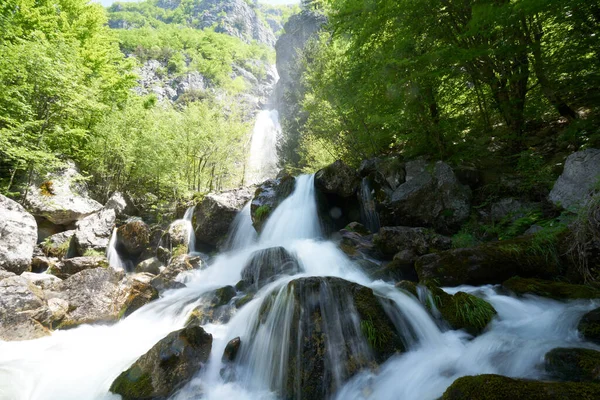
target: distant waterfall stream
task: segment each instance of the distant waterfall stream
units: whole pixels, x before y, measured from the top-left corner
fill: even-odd
[[[206,269],[194,270],[186,280],[184,288],[167,291],[159,298],[112,325],[84,325],[73,329],[56,331],[50,336],[28,341],[0,343],[0,400],[82,400],[119,399],[108,390],[115,378],[169,332],[182,328],[194,307],[205,301],[203,295],[227,285],[237,285],[244,269],[256,251],[277,247],[297,260],[297,274],[280,276],[260,287],[252,299],[239,308],[227,322],[209,322],[202,327],[214,336],[210,360],[173,399],[239,400],[302,399],[309,388],[305,379],[315,379],[329,399],[348,400],[378,399],[435,400],[458,377],[474,374],[493,373],[509,376],[539,379],[545,377],[542,362],[545,353],[555,347],[594,347],[578,338],[576,323],[583,314],[599,305],[597,301],[578,301],[560,302],[533,296],[514,298],[494,286],[446,288],[449,293],[464,291],[488,300],[498,312],[486,331],[474,338],[462,331],[451,330],[439,325],[418,299],[382,281],[373,281],[332,242],[322,239],[314,191],[314,175],[298,177],[294,192],[274,210],[257,240],[250,235],[252,225],[247,204],[230,232],[230,251],[218,255]],[[381,361],[377,369],[368,368],[381,357],[369,344],[378,343],[370,325],[359,321],[366,311],[387,315],[392,328],[387,334],[397,336],[404,351]],[[242,349],[233,365],[226,365],[221,358],[227,342],[239,335]],[[310,338],[316,338],[320,355],[324,361],[320,369],[309,369],[310,361],[305,356],[314,350],[305,345]],[[380,302],[365,309],[356,299],[377,298]],[[243,230],[245,237],[236,237]]]

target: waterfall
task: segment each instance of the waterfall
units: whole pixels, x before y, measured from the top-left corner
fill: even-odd
[[[195,233],[193,225],[193,218],[195,209],[195,205],[187,209],[184,215],[183,220],[185,222],[187,230],[187,239],[188,253],[195,253]]]
[[[106,257],[108,261],[109,266],[117,270],[126,270],[127,264],[120,256],[118,252],[116,247],[117,243],[117,228],[115,227],[111,236],[106,252]]]
[[[214,336],[210,360],[191,382],[170,399],[175,400],[199,399],[276,400],[306,396],[306,381],[289,374],[316,371],[328,398],[343,400],[386,399],[436,400],[456,378],[467,375],[493,373],[516,377],[539,379],[546,375],[540,362],[546,352],[555,347],[599,347],[583,341],[577,334],[576,323],[582,315],[600,305],[600,301],[577,301],[561,302],[530,296],[516,299],[495,286],[446,288],[449,293],[463,291],[485,299],[493,305],[498,314],[484,333],[474,338],[462,331],[441,329],[418,299],[382,281],[373,281],[331,241],[322,240],[317,213],[313,176],[299,176],[294,191],[270,216],[259,239],[253,241],[248,203],[239,215],[231,233],[231,250],[215,257],[206,269],[192,271],[183,288],[169,291],[113,325],[97,324],[56,331],[50,336],[22,342],[0,342],[0,399],[60,400],[106,400],[119,397],[109,394],[109,387],[116,377],[168,333],[183,327],[191,311],[208,300],[215,289],[238,283],[254,252],[274,246],[281,246],[296,257],[302,271],[292,276],[282,276],[263,287],[225,323],[211,322],[202,327]],[[356,297],[337,283],[342,280],[351,285],[361,285],[375,296],[403,343],[405,350],[383,361],[376,370],[358,368],[372,363],[376,355],[366,343],[365,327],[358,322]],[[323,370],[312,370],[301,347],[313,332],[323,333],[322,350]],[[227,341],[239,336],[242,342],[237,361],[231,366],[220,360]],[[111,261],[116,240],[114,232],[107,254]],[[191,224],[192,208],[183,219]],[[350,365],[342,360],[355,360]],[[420,297],[427,301],[425,292]]]
[[[225,245],[225,249],[230,250],[239,250],[247,248],[256,242],[257,236],[256,230],[254,228],[251,217],[251,202],[250,200],[236,216],[232,224],[230,231],[228,235],[228,239]]]
[[[376,210],[371,188],[367,177],[362,179],[359,195],[359,199],[361,210],[361,218],[364,224],[371,232],[375,233],[379,232],[380,226],[379,216]]]
[[[248,185],[260,183],[268,179],[272,179],[277,175],[278,169],[277,165],[278,161],[276,144],[278,139],[281,134],[281,127],[279,121],[279,115],[277,110],[263,110],[258,113],[255,123],[252,135],[249,156],[246,168],[244,181]]]

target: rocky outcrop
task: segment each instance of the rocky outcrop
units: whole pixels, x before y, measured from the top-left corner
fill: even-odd
[[[540,252],[536,250],[537,246],[532,246],[533,236],[527,236],[509,240],[487,243],[476,247],[456,249],[425,255],[416,260],[415,266],[418,276],[421,281],[435,280],[441,286],[455,286],[463,284],[476,285],[495,283],[501,283],[514,276],[548,278],[554,277],[560,274],[560,260],[556,257],[552,257],[552,253]],[[552,251],[549,244],[547,251]]]
[[[575,209],[583,205],[589,198],[590,192],[594,189],[600,177],[600,149],[587,149],[572,154],[567,158],[563,172],[556,182],[548,197],[551,202],[566,209]]]
[[[168,398],[185,385],[208,361],[212,346],[212,335],[208,334],[199,325],[191,325],[183,329],[171,333],[152,347],[148,352],[141,357],[128,369],[119,375],[111,385],[110,391],[120,395],[126,400],[139,399],[164,399]]]
[[[0,268],[19,274],[30,269],[33,254],[37,239],[37,225],[34,217],[30,214],[20,205],[7,197],[0,195]]]
[[[580,321],[577,328],[579,332],[584,339],[595,343],[600,345],[600,307],[585,314]]]
[[[122,254],[126,254],[131,259],[135,259],[149,246],[150,240],[150,227],[140,219],[132,218],[117,229],[117,249]]]
[[[519,379],[514,379],[498,375],[483,375],[462,377],[456,380],[445,392],[441,398],[443,400],[462,400],[481,399],[484,393],[486,400],[526,399],[531,400],[555,400],[572,399],[591,400],[600,398],[600,385],[593,383],[547,382]]]
[[[404,321],[400,313],[390,317],[387,312],[394,312],[391,301],[379,297],[369,288],[337,278],[330,277],[326,278],[311,277],[293,280],[280,291],[264,299],[259,312],[260,316],[254,331],[268,332],[271,368],[282,371],[281,387],[275,382],[271,389],[277,391],[282,398],[309,399],[329,398],[338,388],[338,384],[347,380],[360,371],[381,363],[394,354],[405,350],[404,339],[392,321]],[[241,348],[240,362],[246,362],[257,349],[249,346]],[[255,342],[254,338],[249,341],[259,346],[268,344]]]
[[[24,201],[26,207],[33,215],[45,218],[56,225],[67,225],[83,218],[101,209],[103,205],[88,197],[88,191],[83,178],[74,164],[70,162],[66,166],[43,177],[37,177],[34,184],[29,187]]]
[[[296,258],[289,253],[284,247],[275,247],[257,251],[252,254],[247,264],[242,271],[242,279],[249,285],[253,286],[257,290],[268,283],[273,281],[278,277],[282,275],[293,275],[300,272],[300,266]]]
[[[443,233],[456,231],[470,215],[471,190],[459,182],[451,167],[443,162],[429,163],[423,160],[409,161],[405,166],[406,177],[405,182],[399,185],[388,198],[381,202],[380,213],[381,224],[391,226],[397,225],[433,227]]]
[[[116,217],[114,209],[104,209],[86,217],[76,223],[75,233],[72,239],[69,251],[69,256],[73,255],[84,256],[88,251],[92,251],[104,253],[108,246],[113,229],[115,225]]]
[[[65,279],[72,275],[85,270],[96,268],[108,268],[108,262],[104,256],[87,256],[83,257],[76,257],[64,260],[56,264],[49,268],[48,273],[61,279]]]
[[[583,382],[600,382],[600,352],[591,349],[573,348],[557,348],[552,350],[545,355],[545,366],[546,372],[557,379],[566,381]]]
[[[230,226],[237,214],[252,197],[251,191],[246,188],[224,192],[218,194],[214,193],[209,194],[195,207],[195,227],[196,239],[200,242],[213,247],[218,246],[227,235]]]
[[[332,164],[318,171],[315,175],[315,187],[323,193],[331,194],[335,194],[341,197],[350,197],[355,195],[360,181],[356,171],[339,160]]]
[[[253,224],[257,232],[260,232],[264,224],[273,211],[293,192],[295,185],[295,178],[290,175],[286,175],[279,178],[267,180],[258,186],[254,194],[251,204],[251,216]]]

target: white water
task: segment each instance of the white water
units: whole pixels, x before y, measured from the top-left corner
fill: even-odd
[[[360,193],[359,200],[361,208],[361,218],[364,224],[371,232],[375,233],[379,232],[380,227],[380,223],[379,216],[376,210],[375,203],[370,185],[367,177],[362,179],[359,195]]]
[[[272,179],[277,175],[278,169],[277,165],[278,161],[276,144],[278,139],[281,134],[281,127],[279,121],[279,115],[277,110],[263,110],[258,113],[255,123],[251,140],[250,151],[245,173],[245,184],[250,185],[260,183],[268,179]]]
[[[239,250],[247,248],[256,242],[257,238],[257,234],[252,222],[251,215],[251,200],[244,207],[235,218],[232,224],[227,241],[225,245],[225,249],[230,250]]]
[[[187,242],[188,249],[188,253],[195,253],[195,241],[196,241],[194,228],[193,227],[193,219],[195,207],[196,206],[192,206],[187,209],[182,220],[185,221],[188,235]]]
[[[106,251],[106,255],[109,266],[117,270],[125,270],[127,265],[127,264],[120,256],[118,252],[116,247],[117,239],[117,228],[114,228],[113,232],[110,239],[109,244]]]
[[[312,176],[298,177],[296,190],[271,216],[259,241],[241,249],[220,255],[208,269],[196,271],[186,282],[187,288],[171,291],[112,326],[84,326],[71,330],[54,332],[50,337],[25,342],[0,342],[0,400],[34,400],[119,399],[107,392],[111,382],[135,360],[169,332],[181,328],[203,294],[225,285],[234,285],[239,281],[242,270],[253,251],[276,244],[283,246],[298,259],[305,272],[293,277],[284,277],[261,289],[254,299],[239,310],[227,324],[209,324],[204,327],[214,336],[210,362],[175,399],[240,400],[279,399],[272,388],[280,387],[289,343],[285,340],[291,316],[283,287],[291,280],[303,276],[335,276],[369,286],[381,296],[389,298],[404,317],[411,331],[408,352],[391,358],[375,373],[361,373],[340,387],[334,398],[339,399],[397,399],[418,400],[437,399],[457,377],[470,374],[495,373],[518,377],[542,378],[544,352],[559,346],[592,346],[579,340],[575,328],[577,321],[584,313],[598,306],[600,302],[584,301],[561,303],[536,297],[516,298],[501,294],[493,286],[452,288],[448,292],[463,290],[487,299],[499,311],[488,331],[474,339],[464,332],[440,329],[418,300],[381,281],[371,282],[333,243],[318,240],[321,234],[316,214]],[[222,351],[229,340],[239,335],[243,341],[235,381],[225,382],[220,376]],[[352,326],[341,323],[342,318],[352,317],[352,311],[343,316],[343,296],[324,292],[332,300],[326,304],[327,325],[340,341]],[[262,300],[272,292],[277,293],[277,299],[267,317],[268,321],[255,330]],[[357,341],[354,351],[361,351],[361,343]]]

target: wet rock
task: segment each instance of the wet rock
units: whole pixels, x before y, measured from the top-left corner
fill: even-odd
[[[579,332],[584,339],[595,343],[600,345],[600,307],[585,314],[580,321],[577,328]]]
[[[85,270],[96,268],[108,268],[108,262],[104,256],[87,256],[85,257],[77,257],[63,260],[62,262],[57,263],[49,269],[47,273],[55,276],[61,279],[65,279],[72,275]]]
[[[151,285],[160,292],[170,289],[185,287],[183,283],[176,281],[176,279],[180,273],[196,269],[203,268],[204,264],[200,258],[201,257],[193,257],[187,254],[184,254],[173,258],[164,270],[152,280]]]
[[[146,223],[139,219],[130,219],[123,225],[117,229],[117,246],[118,250],[128,255],[129,258],[135,258],[139,256],[149,244],[150,240],[150,229]]]
[[[63,258],[67,255],[72,238],[75,234],[76,230],[68,230],[48,237],[41,244],[44,254],[49,257]]]
[[[375,235],[373,241],[376,246],[383,255],[390,257],[404,251],[410,251],[416,256],[424,255],[434,251],[447,250],[451,247],[451,239],[424,228],[415,228],[398,226],[396,227],[382,227],[377,235]]]
[[[251,216],[255,229],[260,232],[264,224],[273,211],[293,192],[295,185],[295,178],[290,175],[286,175],[275,179],[268,180],[259,185],[254,194],[251,205]]]
[[[0,268],[19,274],[25,271],[29,271],[34,249],[37,241],[37,225],[34,217],[30,214],[20,205],[14,201],[0,194]]]
[[[269,344],[275,351],[269,354],[267,360],[273,369],[283,368],[282,386],[270,387],[284,398],[311,399],[329,398],[338,388],[338,382],[343,382],[359,372],[381,363],[394,354],[404,351],[407,331],[400,333],[392,321],[404,321],[402,316],[389,301],[375,295],[371,289],[337,278],[310,277],[293,280],[278,292],[264,299],[259,312],[260,317],[253,332],[269,333]],[[243,348],[239,356],[242,363],[249,357],[256,348]],[[339,381],[333,377],[334,367],[338,374]],[[278,349],[286,349],[284,354]],[[256,343],[254,337],[251,342]]]
[[[257,290],[268,283],[273,281],[282,275],[293,275],[300,272],[300,267],[295,257],[290,254],[284,247],[275,247],[261,250],[252,253],[247,265],[242,269],[242,279],[249,285],[253,286]]]
[[[600,398],[600,385],[594,383],[548,382],[519,379],[514,379],[498,375],[485,374],[476,376],[468,376],[457,379],[445,392],[441,398],[443,400],[462,400],[481,399],[484,393],[486,400],[504,400],[508,399],[521,400],[555,400],[572,399],[591,400]]]
[[[406,176],[406,181],[395,189],[390,197],[381,202],[380,218],[382,225],[392,225],[433,227],[442,233],[453,232],[468,218],[470,213],[471,191],[468,187],[459,183],[451,167],[444,162],[428,163],[422,160],[407,162],[405,166]]]
[[[373,235],[367,231],[363,231],[362,228],[355,229],[355,226],[349,226],[339,231],[341,238],[338,247],[352,259],[357,260],[365,259],[373,257],[376,258],[383,258],[373,243]],[[367,232],[366,234],[361,232]]]
[[[125,399],[164,399],[168,398],[185,385],[208,361],[212,345],[212,335],[208,334],[199,325],[193,325],[171,333],[155,345],[145,354],[136,361],[132,366],[117,377],[110,387],[110,391],[120,395]]]
[[[222,361],[225,362],[231,362],[235,361],[241,344],[241,340],[240,337],[236,337],[228,342],[226,346],[222,357]]]
[[[127,317],[135,311],[151,301],[156,299],[160,296],[158,292],[150,283],[154,276],[146,273],[138,273],[127,278],[131,281],[131,287],[127,298],[120,312],[123,317]]]
[[[53,320],[53,314],[46,304],[43,292],[25,277],[12,275],[0,280],[0,340],[8,341],[36,339],[50,334],[49,328]]]
[[[74,255],[82,256],[87,255],[91,252],[96,252],[105,253],[109,243],[111,235],[115,225],[116,218],[114,209],[103,209],[80,220],[76,224],[75,234],[72,239],[71,246],[74,250]]]
[[[225,286],[214,291],[207,293],[201,297],[201,304],[192,310],[188,319],[186,326],[194,323],[202,325],[209,323],[227,323],[233,315],[235,308],[231,301],[236,296],[236,291],[234,287],[230,286]]]
[[[587,149],[571,154],[566,160],[564,169],[562,174],[555,183],[553,188],[548,197],[550,201],[556,205],[566,209],[577,208],[582,206],[589,198],[590,191],[594,188],[600,175],[600,149]]]
[[[421,281],[436,280],[440,286],[455,286],[463,284],[477,285],[495,283],[500,283],[514,276],[549,278],[560,274],[560,262],[557,258],[549,257],[547,253],[535,251],[535,247],[531,245],[532,237],[528,236],[497,242],[493,242],[470,248],[454,249],[420,257],[415,264],[416,271]]]
[[[27,195],[24,201],[26,207],[33,215],[45,218],[56,225],[67,225],[98,211],[102,208],[101,204],[88,197],[88,191],[85,183],[85,179],[81,176],[74,163],[69,162],[65,167],[50,173],[43,177],[35,177],[35,183],[28,188]]]
[[[335,194],[342,197],[350,197],[356,194],[360,181],[356,171],[339,160],[319,171],[315,174],[315,187],[324,193]]]
[[[519,295],[530,294],[559,300],[580,299],[589,299],[600,298],[600,289],[588,286],[572,284],[561,282],[550,281],[539,279],[530,279],[518,277],[514,277],[503,282],[503,286]]]
[[[196,206],[195,213],[195,231],[197,240],[207,245],[215,247],[225,238],[234,219],[237,214],[252,197],[252,194],[249,189],[242,189],[225,192],[218,194],[209,194]]]
[[[160,274],[160,269],[163,265],[161,261],[156,257],[151,258],[141,262],[136,265],[135,270],[136,273],[140,273],[144,272],[156,275]]]
[[[552,376],[558,379],[567,381],[584,382],[588,381],[593,382],[600,382],[600,352],[595,350],[578,348],[557,348],[552,350],[545,355],[545,370]]]

